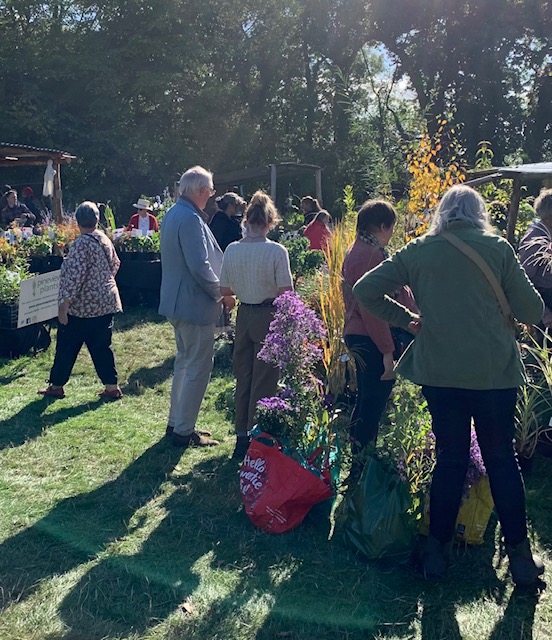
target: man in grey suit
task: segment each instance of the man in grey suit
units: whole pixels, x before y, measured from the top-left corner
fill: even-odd
[[[222,252],[207,224],[203,210],[210,196],[214,194],[212,173],[199,166],[195,166],[185,172],[179,183],[180,197],[163,218],[161,228],[161,251],[162,273],[159,313],[167,317],[173,326],[177,348],[167,432],[175,446],[213,446],[219,443],[209,438],[210,433],[196,429],[196,421],[212,370],[215,324],[221,313],[223,299],[220,293],[219,278],[222,261]]]

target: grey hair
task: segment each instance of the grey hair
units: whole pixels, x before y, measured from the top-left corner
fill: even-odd
[[[485,201],[479,193],[470,187],[463,185],[456,185],[449,189],[442,198],[435,213],[429,230],[427,235],[436,235],[447,228],[450,222],[462,221],[468,223],[473,226],[487,232],[492,232],[493,228],[490,222],[490,217],[486,207]]]
[[[189,196],[198,192],[203,188],[213,189],[213,174],[202,167],[196,165],[182,174],[179,184],[179,191],[181,196]]]
[[[96,204],[90,201],[85,201],[79,205],[75,212],[75,217],[79,226],[86,229],[96,227],[99,221],[99,210]]]
[[[542,219],[548,219],[552,218],[552,189],[546,189],[541,191],[534,203],[534,209],[538,216]]]

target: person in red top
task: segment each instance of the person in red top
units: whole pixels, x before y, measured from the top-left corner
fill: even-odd
[[[351,418],[350,431],[354,454],[358,453],[367,445],[376,441],[381,417],[393,386],[393,377],[395,344],[390,325],[369,313],[353,296],[352,286],[365,274],[387,258],[386,247],[393,233],[396,213],[391,204],[382,200],[371,200],[364,203],[359,211],[357,221],[357,238],[348,250],[342,268],[345,310],[344,339],[355,361],[357,373],[357,399]],[[415,310],[416,306],[410,290],[405,288],[395,293],[395,298],[408,308]],[[360,472],[362,465],[357,463],[355,471]]]
[[[147,231],[159,232],[159,225],[156,217],[150,213],[153,210],[149,201],[144,198],[140,198],[137,203],[132,205],[139,211],[131,217],[128,225],[127,230],[136,229],[141,229],[143,235],[147,235]]]
[[[316,215],[316,216],[307,226],[304,231],[304,236],[308,238],[310,243],[309,250],[324,250],[332,233],[330,226],[331,222],[331,215],[325,210],[320,210]]]

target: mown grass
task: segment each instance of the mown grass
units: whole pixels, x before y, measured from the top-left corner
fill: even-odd
[[[33,358],[0,362],[0,630],[0,640],[222,639],[227,640],[283,638],[302,639],[413,638],[434,639],[539,639],[552,637],[552,607],[546,593],[538,597],[513,591],[498,544],[499,530],[493,521],[483,547],[457,551],[449,578],[443,583],[423,583],[409,567],[386,567],[359,563],[342,543],[342,509],[330,542],[323,520],[310,519],[290,534],[273,537],[255,530],[242,512],[238,489],[237,466],[229,457],[233,446],[232,428],[224,412],[215,407],[217,395],[228,386],[231,376],[216,371],[200,416],[201,425],[212,430],[223,445],[209,450],[178,451],[164,438],[174,346],[170,327],[150,311],[138,310],[118,318],[115,346],[125,398],[117,403],[100,403],[94,394],[100,388],[87,353],[81,354],[63,400],[52,401],[35,396],[48,374],[54,349]],[[552,461],[540,459],[528,483],[529,513],[537,547],[546,554],[552,543]]]

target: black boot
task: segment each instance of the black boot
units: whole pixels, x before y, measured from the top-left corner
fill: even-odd
[[[242,461],[249,447],[250,439],[249,435],[238,435],[236,441],[235,449],[232,455],[232,459],[238,460]]]
[[[418,569],[426,579],[435,578],[443,578],[446,574],[448,568],[452,544],[452,542],[445,543],[441,543],[438,539],[431,535],[429,535],[420,553],[418,563]]]
[[[510,570],[513,582],[519,586],[530,586],[535,584],[540,576],[544,573],[544,565],[542,559],[538,556],[532,554],[529,541],[527,538],[516,545],[506,545],[506,550],[510,563]]]

